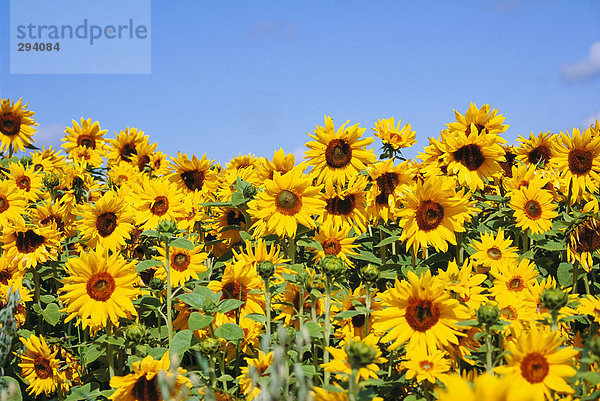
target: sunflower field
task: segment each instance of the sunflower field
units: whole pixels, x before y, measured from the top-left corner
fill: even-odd
[[[356,124],[335,124],[329,116],[308,135],[303,161],[279,148],[271,159],[240,154],[223,166],[205,157],[183,154],[167,156],[138,128],[127,127],[109,140],[98,122],[82,118],[66,128],[61,149],[34,147],[35,115],[22,100],[0,99],[0,246],[0,400],[98,400],[133,401],[186,400],[405,400],[516,401],[600,399],[600,285],[596,279],[600,258],[600,122],[587,128],[518,136],[518,144],[507,145],[505,118],[489,105],[470,105],[413,159],[405,159],[401,152],[417,142],[412,126],[390,118],[378,120],[370,132]],[[376,138],[382,148],[377,156],[371,147]]]

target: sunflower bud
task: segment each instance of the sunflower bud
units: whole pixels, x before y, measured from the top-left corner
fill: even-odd
[[[379,278],[379,269],[375,266],[369,264],[366,266],[360,267],[359,274],[363,282],[373,284],[377,283],[377,282]]]
[[[156,291],[161,290],[164,288],[164,283],[161,279],[157,278],[152,278],[147,286]]]
[[[500,318],[501,312],[497,306],[488,304],[482,304],[479,308],[476,313],[477,318],[480,324],[487,326],[490,326],[496,324]]]
[[[25,167],[27,167],[31,165],[33,161],[31,156],[24,156],[20,159],[20,163]]]
[[[58,175],[50,173],[46,173],[43,178],[42,181],[44,186],[48,189],[52,189],[56,187],[60,184],[60,179]]]
[[[552,312],[553,311],[557,312],[568,303],[568,294],[563,291],[559,289],[553,288],[555,289],[545,289],[540,297],[540,302],[542,307]]]
[[[172,234],[176,232],[177,230],[177,224],[175,221],[169,220],[163,220],[158,224],[157,229],[157,231],[161,233],[168,233]]]
[[[320,265],[323,272],[327,277],[334,278],[339,278],[343,276],[346,270],[346,266],[344,261],[340,258],[334,255],[327,255],[323,260],[322,258]]]
[[[219,340],[218,340],[214,338],[207,338],[200,342],[199,347],[200,353],[205,356],[209,356],[217,354],[219,352],[221,344],[220,344]]]
[[[309,285],[310,281],[310,277],[309,273],[305,270],[300,270],[296,275],[296,281],[299,286],[303,287],[306,291],[310,291],[310,287]]]
[[[352,341],[344,347],[344,349],[347,355],[348,361],[352,369],[359,369],[365,367],[370,364],[374,362],[377,352],[372,346],[365,343],[361,342]]]
[[[256,269],[261,278],[266,282],[271,277],[272,277],[275,272],[275,266],[271,261],[265,260],[260,262],[259,262]]]
[[[253,199],[254,197],[257,193],[257,189],[252,185],[248,183],[248,185],[243,186],[243,190],[242,192],[244,197],[248,199]]]
[[[140,342],[147,336],[147,331],[146,327],[142,324],[138,323],[132,323],[126,327],[125,332],[125,336],[128,342],[138,343]]]

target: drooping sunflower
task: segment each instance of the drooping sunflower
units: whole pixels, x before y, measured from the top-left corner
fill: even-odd
[[[375,318],[374,329],[383,332],[388,332],[381,338],[382,342],[394,341],[387,349],[394,350],[408,341],[407,348],[426,347],[429,351],[434,350],[443,345],[458,343],[458,338],[461,334],[458,330],[457,322],[469,319],[471,315],[467,307],[460,304],[458,300],[452,299],[442,286],[436,285],[428,269],[425,274],[418,278],[411,270],[407,275],[408,281],[404,280],[400,282],[397,278],[394,286],[380,294],[382,310],[373,313]]]
[[[148,141],[144,141],[139,144],[136,148],[136,153],[131,155],[130,162],[135,167],[141,172],[143,172],[147,169],[152,172],[151,157],[155,151],[158,145],[157,143],[149,143]]]
[[[64,381],[64,374],[59,371],[59,361],[56,357],[57,351],[52,352],[45,340],[42,336],[38,337],[33,334],[28,339],[20,338],[20,340],[26,348],[25,352],[20,355],[21,363],[17,364],[22,370],[21,375],[29,384],[28,389],[30,394],[34,394],[37,396],[43,393],[48,396],[55,392],[62,381]]]
[[[415,379],[419,383],[424,381],[428,381],[434,385],[437,381],[444,383],[448,376],[451,366],[446,352],[437,349],[430,352],[424,349],[416,349],[407,351],[406,360],[400,363],[398,369],[407,370],[406,375],[407,380]]]
[[[465,232],[463,223],[471,217],[470,203],[468,194],[454,191],[454,181],[443,177],[432,177],[425,180],[422,184],[418,183],[415,191],[407,193],[403,201],[404,207],[398,211],[398,216],[402,218],[399,224],[402,228],[400,240],[407,242],[407,248],[412,247],[415,254],[420,248],[425,249],[431,245],[437,250],[445,252],[448,248],[448,242],[456,244],[455,232]]]
[[[14,184],[7,180],[2,180],[0,183],[0,228],[10,225],[10,221],[20,220],[24,222],[22,216],[26,214],[26,207],[27,203],[24,197],[19,192]]]
[[[148,136],[142,131],[137,128],[132,128],[128,127],[124,130],[120,130],[118,134],[115,133],[116,138],[107,140],[111,144],[109,156],[108,154],[108,164],[112,165],[122,161],[130,162],[132,155],[137,154],[137,147],[144,142],[148,142]]]
[[[297,167],[282,175],[275,171],[273,179],[265,181],[265,187],[263,191],[256,195],[255,199],[248,203],[248,214],[258,220],[251,226],[254,230],[253,237],[259,237],[274,233],[281,237],[295,238],[298,223],[310,228],[315,228],[315,223],[312,218],[313,215],[320,215],[327,204],[321,199],[320,188],[311,185],[311,179],[303,174],[301,168]]]
[[[321,225],[327,222],[340,229],[351,228],[359,234],[366,230],[367,220],[365,193],[365,189],[368,183],[366,176],[360,175],[350,179],[344,187],[337,185],[326,187],[324,195],[324,199],[326,203],[324,212],[318,216],[318,220]]]
[[[512,192],[510,198],[510,207],[513,209],[517,227],[522,227],[523,230],[530,229],[532,234],[543,233],[552,230],[552,219],[558,216],[557,210],[557,204],[553,203],[553,198],[549,191],[542,189],[538,181],[531,181],[527,187],[523,187]]]
[[[344,380],[349,380],[352,370],[349,354],[347,353],[352,352],[350,347],[357,347],[362,351],[361,356],[366,355],[371,355],[371,361],[361,361],[365,364],[358,371],[358,377],[365,380],[370,378],[377,379],[377,372],[380,370],[378,364],[387,362],[387,359],[383,358],[380,348],[377,344],[379,338],[372,334],[361,339],[360,337],[348,337],[343,340],[338,347],[326,347],[332,357],[330,362],[321,365],[326,372],[336,373],[336,378]]]
[[[519,387],[527,390],[531,389],[540,395],[544,395],[548,399],[553,399],[553,392],[565,394],[574,394],[575,390],[568,384],[567,380],[578,372],[573,368],[574,358],[579,352],[570,346],[564,346],[558,332],[550,332],[533,325],[528,333],[522,333],[514,342],[509,342],[507,348],[509,352],[505,357],[506,365],[495,367],[495,372],[509,377],[518,382]]]
[[[61,140],[65,143],[61,146],[66,149],[67,153],[70,153],[78,147],[85,147],[90,149],[99,151],[100,156],[103,156],[105,139],[104,136],[108,130],[101,130],[98,120],[92,123],[92,118],[85,120],[82,116],[80,125],[76,120],[72,120],[72,127],[66,127],[64,131],[68,134]]]
[[[96,248],[98,245],[113,252],[121,249],[126,245],[125,241],[131,237],[131,233],[134,227],[133,222],[133,216],[126,202],[126,199],[114,191],[107,191],[95,204],[87,203],[81,207],[80,212],[82,219],[80,226],[82,238],[86,241],[89,248]]]
[[[93,250],[88,253],[81,253],[79,257],[69,259],[66,263],[65,269],[68,275],[64,280],[64,285],[59,291],[61,292],[60,299],[65,305],[65,309],[69,316],[64,320],[67,322],[79,317],[77,324],[81,324],[83,328],[90,327],[92,333],[105,327],[109,320],[118,327],[120,318],[131,318],[138,315],[132,301],[139,295],[140,290],[134,286],[139,280],[133,262],[128,262],[117,254],[105,256]]]
[[[519,135],[517,141],[521,142],[520,146],[515,148],[517,155],[517,160],[527,165],[546,166],[555,156],[553,148],[556,136],[549,131],[545,133],[540,132],[536,137],[532,131],[528,140]]]
[[[191,279],[198,279],[198,273],[206,271],[206,267],[203,263],[208,257],[208,253],[201,252],[202,246],[198,246],[191,250],[174,247],[170,247],[169,258],[171,272],[170,277],[172,287],[183,285]],[[166,282],[167,276],[165,268],[159,268],[153,276]],[[156,247],[160,255],[157,259],[165,265],[166,255],[164,247]]]
[[[481,234],[480,241],[474,240],[471,245],[476,251],[471,257],[478,263],[489,269],[497,269],[508,266],[510,264],[515,263],[518,259],[517,248],[513,246],[513,241],[509,238],[504,237],[505,232],[500,227],[495,237],[493,232],[488,233],[487,231]]]
[[[276,171],[280,173],[280,174],[284,174],[291,170],[295,167],[295,157],[293,153],[285,154],[282,148],[281,148],[274,152],[272,161],[268,159],[263,157],[257,167],[259,175],[263,181],[269,179],[273,179],[273,173]]]
[[[135,184],[129,194],[129,201],[133,208],[137,211],[135,215],[136,223],[142,226],[142,230],[155,229],[160,222],[164,220],[169,220],[176,221],[184,219],[185,215],[183,200],[184,196],[183,192],[178,190],[177,186],[173,183],[163,178],[149,178],[145,175],[140,182]]]
[[[388,144],[390,146],[394,149],[410,147],[416,143],[416,133],[412,129],[411,124],[406,124],[400,129],[401,119],[398,120],[398,124],[396,126],[394,116],[388,119],[380,119],[375,123],[375,127],[371,129],[375,132],[375,135],[381,139],[384,145]]]
[[[166,381],[170,384],[168,392],[169,394],[169,399],[180,399],[191,389],[192,385],[191,381],[184,376],[185,370],[179,366],[175,372],[170,367],[171,361],[169,357],[169,353],[167,350],[160,360],[156,360],[150,355],[145,357],[142,361],[134,362],[132,365],[133,372],[125,376],[115,376],[110,379],[110,386],[116,388],[115,392],[108,398],[115,401],[163,401],[163,389],[159,384],[159,375],[162,371],[166,376]]]
[[[42,263],[48,260],[53,260],[57,257],[60,240],[60,234],[55,226],[41,226],[28,225],[21,221],[17,221],[12,224],[4,228],[2,237],[3,247],[6,252],[8,257],[13,259],[22,268],[36,267],[38,263]]]
[[[259,348],[257,358],[245,358],[247,366],[240,368],[241,374],[238,378],[240,387],[245,396],[247,401],[251,401],[256,398],[257,398],[261,391],[260,383],[256,381],[262,377],[267,376],[266,370],[271,366],[273,359],[273,352],[266,354],[261,350]]]
[[[334,255],[340,257],[347,264],[351,267],[355,266],[348,256],[359,255],[354,249],[360,246],[354,243],[358,236],[350,236],[351,226],[339,227],[335,226],[333,221],[329,220],[320,225],[314,237],[314,239],[320,243],[322,250],[311,248],[315,252],[314,261],[317,263],[328,255]]]
[[[572,194],[571,199],[571,204],[580,199],[584,192],[588,192],[593,193],[599,187],[600,174],[600,137],[592,137],[591,129],[587,129],[582,133],[578,128],[573,128],[571,136],[568,130],[566,134],[561,132],[560,136],[555,142],[553,148],[556,155],[554,159],[557,170],[561,172],[561,178],[564,182],[566,188],[570,188]]]
[[[589,272],[593,265],[593,256],[600,248],[600,221],[593,217],[588,217],[583,220],[578,222],[570,227],[566,234],[567,244],[567,255],[570,263],[578,262],[583,266],[585,270]]]
[[[187,193],[195,191],[210,192],[216,190],[218,183],[216,174],[211,167],[214,160],[208,160],[205,153],[201,159],[193,155],[191,161],[186,154],[182,154],[178,151],[178,158],[172,158],[171,166],[174,168],[175,172],[168,177],[170,181],[176,183],[179,188]]]
[[[20,163],[10,163],[8,168],[7,179],[10,182],[16,187],[18,191],[26,200],[34,202],[38,200],[41,195],[43,187],[42,178],[42,174],[33,170],[33,166],[27,167],[24,166]]]
[[[325,115],[325,127],[317,126],[314,131],[314,135],[307,134],[316,141],[310,141],[305,145],[310,149],[305,152],[305,159],[308,159],[308,164],[312,166],[311,175],[316,178],[319,183],[325,183],[325,188],[330,187],[335,183],[343,183],[356,176],[359,171],[364,169],[369,165],[375,162],[376,157],[372,150],[366,150],[366,146],[370,145],[375,139],[371,138],[360,139],[366,128],[359,128],[357,124],[347,127],[348,121],[340,126],[336,131],[331,117]]]
[[[22,98],[15,102],[8,99],[0,99],[0,152],[8,151],[11,155],[15,151],[23,151],[24,147],[34,142],[33,136],[36,130],[33,126],[39,125],[31,118],[35,112],[27,110],[28,104],[22,105]]]

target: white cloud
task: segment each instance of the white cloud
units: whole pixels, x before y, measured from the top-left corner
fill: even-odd
[[[564,64],[561,68],[562,76],[566,81],[571,82],[581,81],[595,76],[600,75],[600,41],[595,41],[590,47],[588,55],[586,59],[570,64]]]
[[[48,147],[52,145],[54,149],[60,149],[62,143],[61,139],[65,134],[65,127],[54,124],[47,125],[42,125],[35,127],[37,130],[33,137],[35,141],[34,145],[39,148],[43,146]]]

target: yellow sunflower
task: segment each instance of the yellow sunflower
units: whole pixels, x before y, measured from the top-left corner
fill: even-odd
[[[275,171],[273,179],[265,181],[265,187],[263,191],[256,195],[255,199],[248,203],[248,214],[257,220],[252,226],[254,230],[253,237],[259,237],[274,233],[281,237],[295,238],[298,223],[312,229],[316,226],[311,216],[321,214],[326,205],[320,195],[320,188],[311,186],[311,179],[303,174],[301,168],[297,167],[282,175]]]
[[[415,254],[420,248],[427,249],[431,244],[436,250],[445,252],[448,248],[448,242],[456,244],[455,232],[465,232],[464,224],[471,216],[469,196],[454,190],[454,181],[443,177],[431,177],[422,183],[418,183],[415,191],[407,193],[403,201],[404,207],[398,211],[398,216],[402,218],[399,224],[402,228],[400,240],[407,242],[407,248],[412,247]]]
[[[407,370],[406,375],[407,380],[415,379],[419,383],[424,381],[428,381],[434,385],[437,381],[444,383],[447,379],[451,367],[446,352],[437,349],[430,352],[424,349],[416,349],[407,351],[406,360],[400,363],[398,369]]]
[[[326,372],[335,373],[337,379],[349,380],[352,370],[348,354],[349,346],[358,345],[362,348],[361,356],[367,354],[371,354],[372,358],[369,363],[361,367],[358,372],[358,377],[365,380],[370,378],[377,379],[377,372],[380,370],[378,364],[387,362],[387,359],[383,358],[381,351],[378,345],[378,337],[372,334],[361,339],[360,337],[348,337],[341,342],[338,347],[327,347],[327,350],[330,352],[332,361],[321,365]],[[365,348],[370,350],[365,352]]]
[[[27,339],[21,337],[20,340],[26,348],[25,352],[20,354],[21,363],[17,365],[22,369],[21,375],[29,384],[28,389],[30,394],[37,396],[43,393],[48,396],[55,392],[58,388],[61,382],[65,380],[64,374],[59,369],[59,360],[55,358],[58,351],[52,352],[42,336],[38,337],[33,334]]]
[[[207,270],[206,266],[202,263],[208,258],[208,253],[200,252],[203,246],[198,246],[191,250],[174,247],[169,247],[169,257],[171,272],[170,276],[172,288],[183,285],[188,281],[192,279],[199,279],[198,274]],[[159,268],[153,276],[166,282],[167,275],[165,268]],[[157,247],[160,256],[155,259],[161,261],[165,267],[166,254],[164,247]]]
[[[319,226],[318,230],[313,238],[321,244],[322,250],[318,250],[315,248],[308,248],[316,252],[313,260],[317,263],[328,255],[334,255],[339,257],[346,262],[345,263],[351,267],[355,266],[348,256],[359,255],[354,249],[361,245],[354,243],[358,236],[350,236],[351,226],[340,227],[336,227],[332,220],[328,220]]]
[[[505,356],[506,364],[495,368],[496,373],[509,377],[518,382],[518,386],[526,390],[532,389],[536,393],[545,396],[547,400],[553,399],[553,392],[564,394],[574,394],[575,390],[568,384],[567,380],[578,372],[573,368],[574,358],[579,352],[570,346],[564,346],[558,332],[549,332],[532,326],[528,333],[522,333],[515,341],[508,343],[507,349],[509,353]]]
[[[11,258],[23,268],[35,267],[40,263],[50,260],[56,260],[58,253],[58,248],[60,244],[60,234],[57,230],[55,225],[39,227],[41,226],[28,225],[23,222],[13,222],[13,224],[4,228],[2,237],[3,247],[6,252],[8,257]]]
[[[490,293],[497,299],[501,297],[513,297],[519,295],[526,296],[528,291],[532,291],[534,286],[537,282],[538,273],[534,263],[524,257],[519,263],[510,263],[504,266],[500,266],[491,270],[491,274],[494,278],[493,286]]]
[[[117,134],[115,139],[110,139],[107,141],[111,144],[110,152],[108,156],[108,164],[112,165],[122,161],[130,162],[132,155],[137,154],[137,147],[144,142],[148,142],[148,136],[142,131],[137,128],[133,128],[127,127],[124,131],[122,130]]]
[[[558,216],[557,208],[557,204],[553,203],[553,198],[549,191],[542,189],[538,181],[533,181],[526,187],[522,187],[518,190],[512,192],[510,198],[510,207],[513,209],[517,227],[521,227],[524,230],[530,229],[532,234],[543,233],[552,230],[552,220]]]
[[[267,376],[266,370],[270,367],[273,361],[273,352],[266,354],[261,350],[259,348],[257,358],[245,358],[247,366],[240,368],[241,373],[238,377],[240,388],[245,396],[247,401],[251,401],[256,398],[261,392],[260,384],[255,379]]]
[[[186,154],[182,154],[178,152],[178,158],[172,158],[171,166],[176,171],[168,177],[170,181],[176,183],[178,188],[187,193],[195,191],[210,192],[216,190],[218,183],[216,174],[211,168],[212,164],[215,160],[208,160],[205,153],[200,160],[195,156],[190,160]]]
[[[27,203],[24,197],[19,192],[16,186],[11,182],[7,180],[2,180],[0,183],[0,228],[6,227],[12,221],[20,221],[24,223],[22,215],[26,215],[26,209]]]
[[[570,228],[566,236],[567,242],[567,255],[570,263],[579,262],[584,268],[588,272],[593,268],[593,255],[597,253],[600,248],[600,221],[593,217],[589,217]]]
[[[513,241],[509,238],[504,237],[505,232],[500,227],[496,236],[491,232],[489,233],[486,231],[480,235],[480,241],[474,240],[471,245],[476,251],[471,257],[478,263],[487,268],[498,269],[517,262],[519,256],[517,253],[518,249],[513,246]]]
[[[92,168],[97,168],[101,166],[104,161],[100,151],[84,146],[79,146],[72,149],[68,157],[80,163],[85,164]]]
[[[116,191],[107,191],[95,204],[87,203],[81,207],[80,213],[82,220],[79,225],[82,238],[86,241],[89,248],[95,248],[98,246],[115,252],[123,248],[126,244],[126,240],[131,238],[131,233],[134,227],[133,222],[133,217],[125,198],[120,196]]]
[[[440,137],[436,138],[429,137],[429,145],[425,147],[423,153],[419,153],[417,157],[422,161],[419,164],[419,171],[426,177],[433,177],[447,174],[447,164],[444,156],[446,148],[446,144],[440,140]]]
[[[151,161],[151,157],[155,151],[157,147],[157,143],[152,143],[152,144],[147,141],[142,141],[136,148],[136,153],[131,155],[130,163],[137,168],[139,172],[144,172],[147,167],[152,171]]]
[[[132,365],[133,372],[125,376],[115,376],[110,379],[110,386],[116,389],[114,393],[108,398],[115,401],[158,401],[163,400],[163,389],[159,383],[159,374],[164,374],[167,383],[169,383],[169,399],[181,399],[191,390],[192,384],[190,380],[183,375],[187,372],[179,366],[175,372],[170,367],[171,361],[169,357],[169,353],[167,350],[160,360],[156,360],[151,356],[146,356],[142,361],[134,362]]]
[[[413,185],[412,177],[416,169],[416,165],[411,161],[407,161],[395,166],[392,159],[389,159],[374,163],[369,169],[369,175],[373,183],[367,195],[367,214],[370,220],[376,225],[382,220],[385,223],[396,218],[396,210],[402,197],[402,189],[409,185]]]
[[[368,183],[365,175],[360,175],[350,179],[343,188],[337,185],[326,187],[324,197],[326,203],[324,212],[318,216],[318,220],[321,225],[327,222],[332,224],[338,229],[352,228],[359,234],[366,230],[367,219],[365,193],[365,189]]]
[[[416,143],[416,133],[412,129],[411,124],[406,124],[400,129],[401,122],[400,118],[396,126],[394,116],[388,119],[379,119],[375,124],[375,128],[371,128],[375,133],[375,135],[381,139],[384,145],[387,144],[394,148],[394,149],[410,147]]]
[[[121,188],[127,189],[132,187],[136,183],[140,182],[142,178],[142,175],[139,170],[129,163],[124,161],[122,161],[113,165],[112,165],[107,175],[111,183]]]
[[[276,268],[274,275],[276,277],[281,278],[281,274],[290,272],[290,270],[284,267],[285,263],[289,262],[289,259],[285,259],[280,249],[280,246],[274,243],[267,245],[264,239],[257,239],[253,244],[249,241],[245,241],[245,247],[242,247],[237,250],[232,248],[233,257],[233,261],[243,263],[249,266],[256,271],[256,267],[260,262],[267,261],[271,262]]]
[[[366,308],[366,291],[365,287],[361,285],[354,290],[350,289],[337,294],[336,297],[339,301],[339,308],[331,315],[337,320],[336,325],[337,327],[334,334],[336,338],[352,338],[357,337],[362,338],[372,334],[379,338],[382,333],[374,333],[373,328],[374,316],[370,313],[368,322],[364,313],[357,314],[352,317],[341,319],[335,315],[348,311],[356,311],[357,307]],[[370,294],[372,300],[371,305],[371,310],[381,310],[379,302],[375,300],[378,296],[377,289],[373,289]]]
[[[471,103],[467,111],[464,116],[455,110],[454,110],[456,121],[447,125],[451,132],[462,132],[468,135],[470,133],[475,131],[481,133],[484,131],[489,134],[497,135],[506,131],[510,126],[503,124],[505,117],[498,113],[497,109],[492,110],[489,104],[484,104],[479,110],[476,105]]]
[[[24,150],[25,146],[30,145],[34,141],[32,137],[36,130],[32,127],[39,125],[31,118],[34,114],[34,112],[27,110],[28,103],[22,106],[22,98],[15,102],[8,99],[0,99],[0,152],[8,151],[9,155],[16,151],[20,151]]]
[[[42,174],[35,171],[33,166],[25,167],[20,163],[10,163],[8,168],[7,179],[10,182],[16,187],[18,191],[26,200],[34,202],[38,200],[42,193],[43,184],[42,181]]]
[[[55,224],[57,229],[66,237],[75,236],[78,230],[75,227],[76,215],[72,212],[75,210],[62,202],[50,202],[44,201],[37,204],[36,208],[31,211],[31,221],[40,226],[50,226]]]
[[[185,217],[183,200],[184,196],[183,192],[179,190],[175,184],[163,178],[159,178],[151,179],[145,176],[140,182],[136,183],[129,194],[129,201],[133,208],[137,211],[135,215],[136,223],[142,226],[142,230],[155,229],[160,222],[164,220],[169,220],[176,221],[181,220]]]
[[[140,279],[135,270],[135,263],[127,261],[117,254],[105,256],[98,252],[92,250],[89,254],[83,253],[78,257],[69,259],[66,263],[65,269],[68,276],[64,280],[64,285],[59,291],[61,292],[60,299],[65,305],[65,311],[70,315],[64,320],[67,322],[79,317],[77,324],[81,324],[83,328],[90,327],[92,333],[105,327],[109,320],[118,327],[120,318],[126,318],[130,319],[138,314],[132,302],[141,292],[135,286]]]
[[[481,293],[486,289],[480,285],[487,279],[487,275],[474,273],[473,263],[467,258],[460,268],[455,260],[449,262],[445,271],[438,271],[437,275],[434,279],[435,283],[446,290],[451,296],[467,306],[473,312],[478,309],[481,304],[487,300],[487,296]]]
[[[32,164],[35,171],[42,171],[48,173],[58,173],[64,168],[65,162],[64,163],[65,156],[61,154],[62,150],[54,150],[51,145],[47,149],[42,145],[42,149],[36,151],[31,154],[32,160]]]
[[[514,335],[518,335],[525,330],[529,328],[531,324],[537,317],[537,304],[532,298],[524,295],[517,295],[512,297],[504,296],[496,299],[498,308],[501,313],[500,319],[504,320],[510,323],[510,325],[504,327],[502,334],[505,336]]]
[[[241,170],[245,169],[250,168],[250,170],[255,170],[258,168],[260,161],[257,157],[251,154],[246,155],[242,156],[240,152],[239,155],[232,158],[226,165],[226,169],[235,173],[239,172]]]
[[[313,305],[310,295],[307,291],[303,290],[297,285],[288,281],[283,292],[275,295],[273,303],[273,308],[275,311],[279,311],[279,315],[275,318],[276,320],[283,319],[285,324],[289,326],[293,326],[297,329],[299,328],[298,313],[299,315],[301,308],[303,313],[309,312],[314,307],[316,316],[324,313],[324,301],[322,297],[317,299]]]
[[[520,146],[515,148],[517,155],[517,160],[528,165],[535,165],[546,166],[555,156],[553,148],[556,136],[550,132],[543,133],[541,132],[536,136],[531,132],[528,140],[519,135],[517,141],[521,142]]]
[[[244,214],[241,210],[235,207],[218,207],[213,209],[215,221],[214,229],[218,232],[217,237],[231,245],[236,244],[241,241],[240,232],[243,231],[247,231],[246,222]]]
[[[376,157],[372,150],[366,150],[366,146],[370,145],[375,140],[371,138],[360,139],[366,128],[359,128],[357,124],[347,127],[348,121],[335,130],[332,117],[325,116],[325,127],[317,126],[314,131],[314,135],[307,134],[316,141],[310,141],[305,145],[310,149],[305,152],[305,159],[308,159],[308,164],[312,166],[311,176],[316,177],[319,183],[325,183],[325,188],[330,187],[335,183],[343,184],[348,180],[356,176],[359,171],[364,169],[369,165],[375,162]]]
[[[104,146],[105,141],[104,136],[108,130],[101,130],[98,120],[92,123],[92,118],[85,120],[82,116],[80,125],[76,120],[72,120],[72,127],[66,127],[64,131],[68,134],[61,140],[65,142],[62,146],[68,153],[72,153],[73,150],[79,147],[85,147],[94,150],[98,150],[100,156],[103,156]]]
[[[430,351],[444,345],[458,343],[458,336],[462,335],[456,323],[470,318],[471,314],[467,307],[460,304],[458,300],[452,299],[442,286],[436,285],[428,269],[425,274],[418,278],[411,270],[407,275],[408,281],[404,280],[401,282],[396,279],[394,287],[390,288],[380,295],[382,310],[373,313],[375,319],[374,330],[388,332],[380,339],[384,342],[394,341],[387,349],[394,350],[408,341],[408,349],[427,347]]]
[[[293,153],[286,154],[281,147],[280,149],[274,152],[273,159],[271,162],[269,159],[263,157],[257,167],[258,173],[262,180],[273,179],[273,173],[276,171],[280,173],[280,174],[284,174],[291,170],[295,167],[295,157]]]
[[[458,374],[448,375],[444,383],[446,388],[437,392],[438,401],[539,401],[543,401],[544,397],[536,394],[532,390],[521,387],[510,377],[499,377],[488,372],[474,378],[472,385],[463,377]]]
[[[597,296],[591,296],[583,297],[579,300],[579,305],[577,308],[577,313],[579,314],[590,315],[598,323],[600,323],[600,298]]]
[[[573,127],[572,135],[562,133],[555,143],[553,149],[556,155],[554,160],[556,165],[557,170],[561,172],[561,178],[565,183],[565,187],[570,188],[572,194],[571,199],[571,204],[582,197],[583,193],[588,192],[592,193],[596,191],[598,187],[600,168],[600,137],[593,138],[590,129],[586,129],[582,134],[579,129]]]

